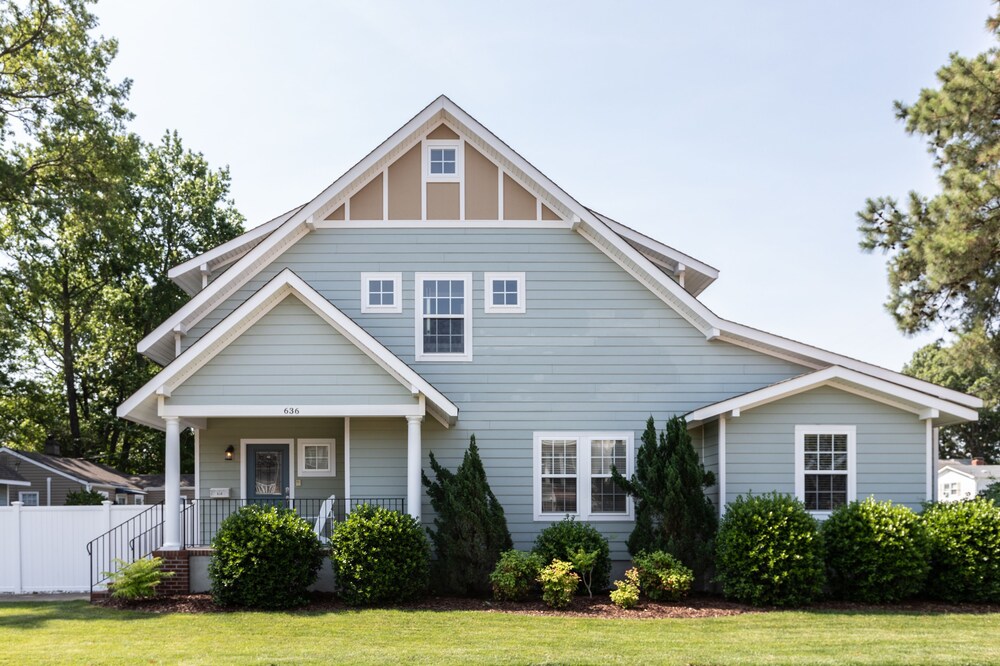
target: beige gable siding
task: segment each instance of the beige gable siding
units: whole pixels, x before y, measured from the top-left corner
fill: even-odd
[[[465,218],[471,220],[498,220],[498,167],[466,142],[464,151],[465,161]]]
[[[428,220],[455,220],[459,219],[460,204],[459,183],[446,182],[442,183],[432,182],[427,184],[427,194],[426,211]]]
[[[345,220],[345,205],[342,204],[325,218],[327,220]]]
[[[388,191],[389,219],[398,220],[416,220],[421,218],[421,148],[419,144],[412,148],[388,168]]]
[[[543,204],[542,204],[541,208],[542,212],[541,220],[548,220],[557,221],[562,219],[558,215],[549,208]]]
[[[350,199],[350,219],[355,220],[383,220],[383,176],[379,174]]]
[[[448,125],[441,124],[427,135],[426,139],[439,140],[452,140],[459,139],[459,135],[447,126]]]
[[[509,176],[505,173],[504,178],[504,219],[511,220],[537,220],[536,198]]]

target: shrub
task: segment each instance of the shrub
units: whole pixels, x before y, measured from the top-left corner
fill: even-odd
[[[570,556],[570,561],[574,569],[579,575],[589,596],[593,596],[592,588],[593,572],[598,558],[600,554],[598,550],[587,552],[581,549],[579,549]]]
[[[115,557],[114,562],[118,568],[116,572],[102,572],[102,575],[110,578],[109,588],[113,598],[128,600],[133,600],[153,597],[157,586],[166,578],[173,576],[173,572],[162,572],[162,557],[140,558],[130,564]]]
[[[916,595],[921,591],[928,572],[927,544],[922,523],[919,516],[906,507],[870,498],[838,507],[823,524],[822,529],[827,577],[831,592],[835,597],[866,603],[881,603],[898,601]]]
[[[656,601],[676,601],[685,597],[690,590],[694,581],[694,575],[691,569],[685,566],[676,558],[670,554],[663,551],[656,551],[649,553],[640,553],[634,560],[634,568],[637,572],[640,587],[649,599]]]
[[[741,496],[729,504],[719,530],[716,555],[717,577],[727,597],[756,605],[790,606],[806,604],[820,595],[824,582],[823,550],[817,522],[806,510],[803,504],[790,496],[776,493],[760,496]]]
[[[559,609],[567,607],[572,601],[580,582],[580,578],[573,570],[572,564],[555,558],[548,566],[541,569],[538,579],[542,587],[543,601],[552,608]]]
[[[457,594],[487,594],[490,588],[489,577],[503,551],[512,548],[513,544],[502,507],[490,488],[473,435],[463,460],[454,473],[441,466],[431,452],[430,463],[437,480],[433,482],[423,473],[422,478],[432,505],[437,515],[434,522],[436,529],[430,534],[436,553],[435,580],[445,592]]]
[[[544,565],[544,561],[537,554],[524,552],[516,550],[507,550],[501,554],[498,562],[490,577],[494,598],[500,601],[510,600],[514,601],[526,599],[536,585],[540,571]]]
[[[219,605],[264,608],[285,608],[303,604],[308,601],[307,589],[316,580],[323,558],[321,543],[309,524],[292,510],[266,506],[250,505],[241,508],[226,518],[221,524],[212,544],[214,551],[209,567],[213,598]]]
[[[107,498],[99,492],[92,490],[80,490],[67,493],[64,504],[67,506],[97,506],[102,504]]]
[[[541,531],[536,539],[533,550],[547,563],[557,559],[569,562],[577,551],[582,550],[588,553],[598,550],[598,555],[594,564],[592,585],[594,589],[603,590],[609,586],[611,566],[610,551],[607,539],[590,524],[578,522],[571,518],[567,518],[562,521],[553,524]]]
[[[992,501],[1000,507],[1000,482],[994,482],[983,489],[978,495],[980,497]]]
[[[967,501],[933,504],[922,514],[929,544],[930,568],[926,590],[930,596],[950,601],[1000,602],[1000,507],[985,499],[978,498]]]
[[[379,507],[364,505],[355,509],[345,520],[335,526],[331,540],[331,558],[339,596],[348,603],[355,605],[405,601],[419,596],[425,592],[428,584],[430,560],[430,547],[419,522],[411,516]]]
[[[629,609],[634,607],[638,604],[640,592],[640,576],[636,568],[633,567],[625,572],[625,581],[617,580],[614,583],[616,589],[612,590],[610,594],[611,601],[617,606],[623,609]]]

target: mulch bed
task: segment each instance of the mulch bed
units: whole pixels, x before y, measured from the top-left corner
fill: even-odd
[[[711,596],[693,597],[677,603],[659,603],[645,601],[634,609],[624,610],[613,605],[605,595],[591,597],[577,597],[568,609],[559,611],[548,608],[541,600],[518,602],[498,602],[490,600],[447,597],[429,597],[420,601],[385,607],[399,610],[436,611],[479,611],[489,613],[506,613],[526,615],[618,619],[702,618],[769,612],[777,609],[757,608]],[[896,604],[872,605],[828,601],[809,606],[807,610],[837,612],[908,612],[924,614],[960,613],[971,614],[1000,613],[1000,606],[980,604],[951,604],[923,601],[913,601]],[[216,606],[209,594],[191,594],[128,602],[111,599],[100,600],[94,603],[106,607],[155,613],[208,613],[241,611],[245,609]],[[327,593],[313,593],[311,603],[294,610],[301,612],[340,612],[357,610]]]

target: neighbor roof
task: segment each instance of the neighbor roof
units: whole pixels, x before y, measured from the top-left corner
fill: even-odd
[[[23,461],[49,470],[85,485],[94,485],[144,494],[141,488],[132,483],[128,477],[115,469],[101,464],[83,459],[49,455],[30,451],[16,450],[5,447],[0,447],[0,452],[6,453]]]
[[[135,485],[145,490],[161,489],[165,487],[165,474],[142,474],[129,477],[131,482]],[[180,474],[180,487],[193,489],[195,485],[194,478],[194,474]]]
[[[30,486],[30,483],[22,476],[18,472],[14,467],[10,466],[4,458],[0,458],[0,484]]]

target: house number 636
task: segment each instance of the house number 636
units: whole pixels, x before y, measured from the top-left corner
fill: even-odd
[[[287,407],[283,409],[285,415],[300,415],[300,410],[296,407]]]

